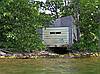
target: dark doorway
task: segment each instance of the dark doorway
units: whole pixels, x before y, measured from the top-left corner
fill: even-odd
[[[55,53],[60,54],[66,54],[70,52],[72,52],[72,50],[69,50],[65,47],[50,47],[49,50]]]

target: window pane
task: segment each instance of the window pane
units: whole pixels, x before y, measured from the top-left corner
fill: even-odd
[[[61,34],[61,32],[56,32],[56,34]]]
[[[50,34],[55,34],[55,32],[50,32]]]

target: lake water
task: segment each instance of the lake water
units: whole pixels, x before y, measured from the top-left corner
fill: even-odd
[[[54,58],[38,59],[0,59],[0,74],[100,74],[100,57],[97,57],[93,58],[80,58],[74,59],[58,58]]]
[[[100,58],[83,58],[79,59],[48,59],[47,61],[47,58],[43,64],[45,64],[45,66],[40,70],[42,70],[40,74],[95,74],[100,74]],[[36,74],[39,74],[38,72],[39,71],[41,71],[37,68],[38,71],[36,72]]]

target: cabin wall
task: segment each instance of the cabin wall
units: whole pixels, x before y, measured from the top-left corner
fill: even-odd
[[[42,35],[44,43],[49,47],[60,47],[65,46],[66,48],[68,44],[69,45],[70,44],[69,35],[70,37],[69,33],[70,35],[69,30],[70,32],[69,27],[58,27],[54,28],[45,28],[47,29],[43,28],[43,37]]]
[[[69,46],[72,46],[73,42],[73,32],[72,27],[69,27]]]
[[[37,31],[37,34],[38,32],[41,40],[43,39],[42,34],[43,36],[43,31],[41,27],[40,29],[35,30]]]
[[[73,30],[72,28],[73,32],[73,40],[74,38],[77,42],[77,34],[76,25],[73,25]]]

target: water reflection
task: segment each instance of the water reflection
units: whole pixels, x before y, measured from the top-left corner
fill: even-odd
[[[92,58],[80,58],[74,59],[58,58],[53,58],[37,59],[0,59],[0,74],[100,74],[100,57],[96,57]]]
[[[82,59],[56,59],[50,60],[50,58],[47,62],[46,60],[47,64],[45,64],[46,66],[44,72],[46,72],[48,74],[100,74],[100,58],[86,58]]]

